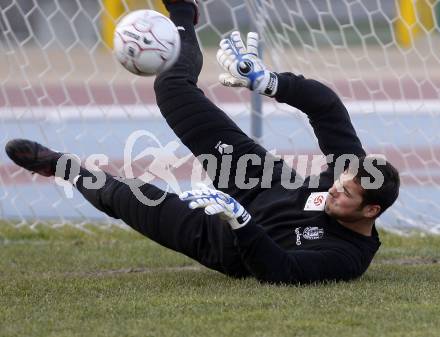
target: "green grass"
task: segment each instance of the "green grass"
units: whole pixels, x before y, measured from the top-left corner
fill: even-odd
[[[383,245],[371,268],[360,280],[348,283],[293,287],[263,285],[252,279],[242,280],[231,279],[202,267],[187,258],[162,248],[132,231],[94,229],[91,234],[69,228],[54,230],[40,228],[36,231],[13,228],[7,225],[0,225],[0,336],[328,336],[348,337],[365,336],[405,336],[440,337],[440,237],[400,237],[382,232]]]

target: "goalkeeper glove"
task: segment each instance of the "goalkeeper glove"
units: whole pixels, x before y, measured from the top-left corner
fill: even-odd
[[[219,215],[228,222],[232,229],[237,229],[246,225],[251,219],[250,215],[241,204],[227,194],[217,190],[211,189],[204,185],[200,185],[200,189],[183,192],[179,197],[183,201],[190,201],[188,206],[192,209],[200,208],[204,208],[206,214],[211,215],[217,214]]]
[[[265,66],[259,57],[258,47],[259,41],[258,33],[253,32],[249,32],[247,36],[247,48],[244,44],[239,32],[235,30],[228,39],[223,39],[220,43],[220,48],[217,53],[217,60],[220,65],[227,73],[220,74],[219,80],[223,85],[231,87],[246,87],[261,94],[273,97],[276,94],[278,86],[278,78],[276,74],[267,70]]]

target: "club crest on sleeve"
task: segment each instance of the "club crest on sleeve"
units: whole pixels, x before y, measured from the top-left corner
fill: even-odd
[[[306,240],[317,240],[323,238],[324,234],[324,229],[314,226],[307,226],[309,227],[305,227],[303,231],[301,233],[302,227],[299,227],[295,229],[296,239],[296,245],[298,246],[302,244],[301,240],[302,238]]]
[[[325,203],[328,195],[328,192],[315,192],[311,193],[305,204],[304,210],[307,211],[323,211],[325,207]]]

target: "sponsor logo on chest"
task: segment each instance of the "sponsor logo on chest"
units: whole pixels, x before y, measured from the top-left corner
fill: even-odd
[[[299,227],[295,229],[296,239],[296,245],[299,246],[302,244],[302,239],[307,240],[318,240],[324,237],[324,229],[314,226],[309,226],[304,228],[304,230],[301,229],[304,227]]]
[[[328,192],[315,192],[311,193],[306,202],[304,209],[304,211],[323,211],[325,207],[325,203],[328,196]]]

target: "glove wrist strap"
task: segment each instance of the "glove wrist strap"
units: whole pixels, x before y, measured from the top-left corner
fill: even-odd
[[[265,76],[265,78],[259,86],[258,90],[260,94],[272,97],[276,95],[278,87],[278,77],[275,73],[271,72],[267,72],[269,73]]]
[[[233,230],[243,227],[248,224],[248,223],[251,219],[251,217],[249,213],[245,211],[244,213],[236,218],[230,219],[229,222],[230,225]]]

